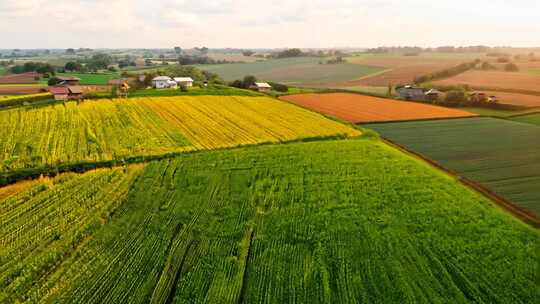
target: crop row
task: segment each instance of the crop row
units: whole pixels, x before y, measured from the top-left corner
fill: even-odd
[[[78,103],[72,102],[28,109],[23,108],[0,111],[0,172],[12,172],[19,169],[87,162],[121,160],[127,157],[161,155],[173,152],[182,152],[203,149],[213,149],[263,143],[271,143],[321,137],[343,137],[360,135],[359,131],[327,119],[319,115],[273,99],[260,97],[204,96],[200,97],[180,97],[136,98],[125,100],[95,100]]]
[[[10,302],[16,299],[40,299],[43,295],[42,290],[33,290],[29,293],[31,287],[41,280],[44,274],[54,275],[59,264],[73,253],[77,247],[99,227],[109,220],[110,216],[123,201],[129,187],[140,168],[132,166],[130,169],[100,170],[81,176],[70,174],[62,175],[54,179],[43,179],[21,188],[19,192],[11,193],[0,200],[0,261],[0,302]]]
[[[505,199],[534,214],[540,216],[540,128],[532,124],[514,122],[508,120],[489,118],[472,118],[466,119],[395,123],[372,125],[368,126],[380,133],[385,137],[423,156],[432,160],[466,178],[482,185]],[[526,118],[527,115],[515,118]]]
[[[493,206],[490,202],[462,186],[456,181],[411,158],[375,140],[344,140],[267,146],[192,154],[150,163],[130,181],[129,194],[103,201],[123,200],[109,221],[71,249],[72,253],[55,260],[54,270],[36,273],[33,285],[4,289],[4,296],[31,301],[83,303],[204,303],[356,303],[360,302],[397,303],[474,302],[529,303],[538,297],[538,274],[532,266],[539,264],[538,233]],[[22,225],[25,215],[36,220],[37,227],[64,220],[34,215],[23,201],[19,209],[29,211],[2,221],[2,236],[12,232],[11,227]],[[41,202],[44,208],[80,191],[68,180],[56,182],[56,195]],[[82,176],[89,191],[95,187],[89,185],[102,178],[89,173]],[[33,257],[33,253],[22,250],[19,258],[15,252],[10,256],[21,259]],[[12,282],[24,276],[25,272],[16,272]],[[41,196],[41,192],[34,194],[22,191],[32,198]],[[14,201],[6,205],[9,210],[18,204]],[[103,171],[113,175],[124,171]]]

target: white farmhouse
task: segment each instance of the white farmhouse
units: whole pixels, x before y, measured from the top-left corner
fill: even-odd
[[[270,92],[272,89],[271,85],[267,83],[256,83],[251,86],[250,85],[250,89],[260,92]]]
[[[152,87],[157,89],[170,88],[175,88],[176,86],[176,82],[171,79],[170,77],[166,76],[158,76],[152,79]]]
[[[190,87],[194,86],[193,85],[193,79],[190,77],[175,77],[174,80],[179,86]]]

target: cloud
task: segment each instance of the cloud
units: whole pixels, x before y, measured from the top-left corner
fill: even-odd
[[[503,0],[448,1],[416,0],[275,0],[271,2],[256,0],[211,0],[195,2],[184,0],[67,0],[46,1],[41,0],[0,0],[0,40],[4,42],[2,47],[37,47],[58,48],[83,46],[94,47],[169,47],[175,43],[187,47],[205,45],[213,47],[272,47],[295,46],[303,47],[396,45],[400,44],[431,45],[460,43],[467,44],[493,44],[540,45],[540,23],[537,19],[537,13],[540,9],[540,2],[533,0],[518,0],[511,3]]]

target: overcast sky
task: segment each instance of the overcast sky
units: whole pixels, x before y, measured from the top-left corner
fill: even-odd
[[[111,48],[131,47],[150,48],[166,48],[178,45],[184,48],[197,46],[249,48],[300,47],[367,47],[399,45],[435,46],[446,45],[485,45],[540,46],[540,0],[268,0],[264,1],[252,0],[85,0],[0,0],[0,48],[66,48],[70,47]]]

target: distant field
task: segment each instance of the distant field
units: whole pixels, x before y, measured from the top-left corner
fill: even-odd
[[[0,85],[17,84],[33,84],[38,83],[38,79],[37,81],[32,73],[23,73],[21,74],[9,74],[1,76],[0,77]]]
[[[338,87],[336,88],[343,89],[344,89],[361,93],[377,95],[384,96],[386,96],[388,92],[388,87],[367,86],[353,86],[349,87]]]
[[[211,53],[207,55],[214,60],[224,60],[234,62],[250,62],[263,61],[267,59],[250,56],[244,56],[243,54],[237,53],[226,54],[222,53]]]
[[[329,94],[315,94],[293,95],[281,97],[281,99],[286,100],[310,109],[326,114],[331,115],[350,122],[355,123],[382,122],[442,118],[462,117],[475,116],[474,114],[460,110],[412,102],[407,102],[361,95],[357,94],[339,93],[333,93]]]
[[[40,93],[45,86],[41,84],[18,85],[16,85],[0,84],[0,95],[20,95],[33,94]]]
[[[540,217],[540,127],[501,119],[489,118],[470,118],[464,119],[377,124],[367,126],[379,132],[385,137],[401,145],[434,161],[464,177],[477,182],[511,202]]]
[[[81,85],[107,85],[108,81],[119,77],[119,73],[63,73],[57,73],[57,76],[72,76],[77,77],[81,79]]]
[[[232,64],[210,65],[198,65],[201,69],[216,73],[226,80],[229,81],[242,78],[247,75],[254,75],[262,81],[269,81],[280,82],[292,85],[305,86],[327,86],[336,82],[343,82],[360,78],[377,72],[382,70],[382,68],[364,65],[347,63],[341,64],[318,64],[326,59],[321,58],[303,57],[301,58],[295,58],[268,60],[261,62]]]
[[[540,93],[540,75],[536,75],[532,74],[515,72],[489,71],[472,70],[447,79],[439,80],[433,83],[436,85],[442,85],[446,86],[451,85],[462,85],[466,84],[474,88],[486,90],[492,89],[495,90],[522,90]]]
[[[7,73],[7,69],[5,67],[1,66],[0,67],[0,76],[2,76],[6,74]]]
[[[455,180],[425,164],[377,141],[365,140],[344,140],[268,146],[190,154],[141,166],[99,170],[80,175],[67,175],[14,186],[0,196],[0,302],[89,303],[480,303],[534,303],[538,296],[539,234],[495,207],[493,203],[464,187]]]
[[[504,92],[490,91],[485,91],[486,94],[496,96],[501,104],[506,104],[519,106],[526,107],[540,107],[540,95],[532,95],[513,93]],[[538,84],[538,88],[540,91],[540,81]]]
[[[510,118],[511,120],[521,122],[532,124],[534,124],[540,126],[540,113],[535,113],[533,114],[518,116]]]
[[[0,111],[0,173],[25,168],[39,168],[46,165],[51,166],[123,159],[127,157],[161,155],[168,153],[224,148],[265,143],[276,143],[313,138],[358,136],[361,132],[290,104],[266,97],[213,96],[193,97],[167,97],[90,100],[81,103],[71,102],[36,108],[18,108]]]
[[[468,61],[474,60],[475,56],[480,56],[480,54],[449,54],[427,53],[423,53],[418,56],[404,56],[400,54],[368,54],[347,58],[348,62],[366,65],[370,65],[384,67],[388,71],[371,76],[367,76],[358,80],[349,81],[339,84],[340,87],[361,86],[387,87],[390,84],[394,85],[411,83],[416,77],[455,66]]]
[[[535,108],[523,110],[506,110],[482,107],[463,107],[462,109],[469,112],[484,116],[503,117],[501,118],[517,115],[523,114],[531,112],[537,112],[540,110]]]

